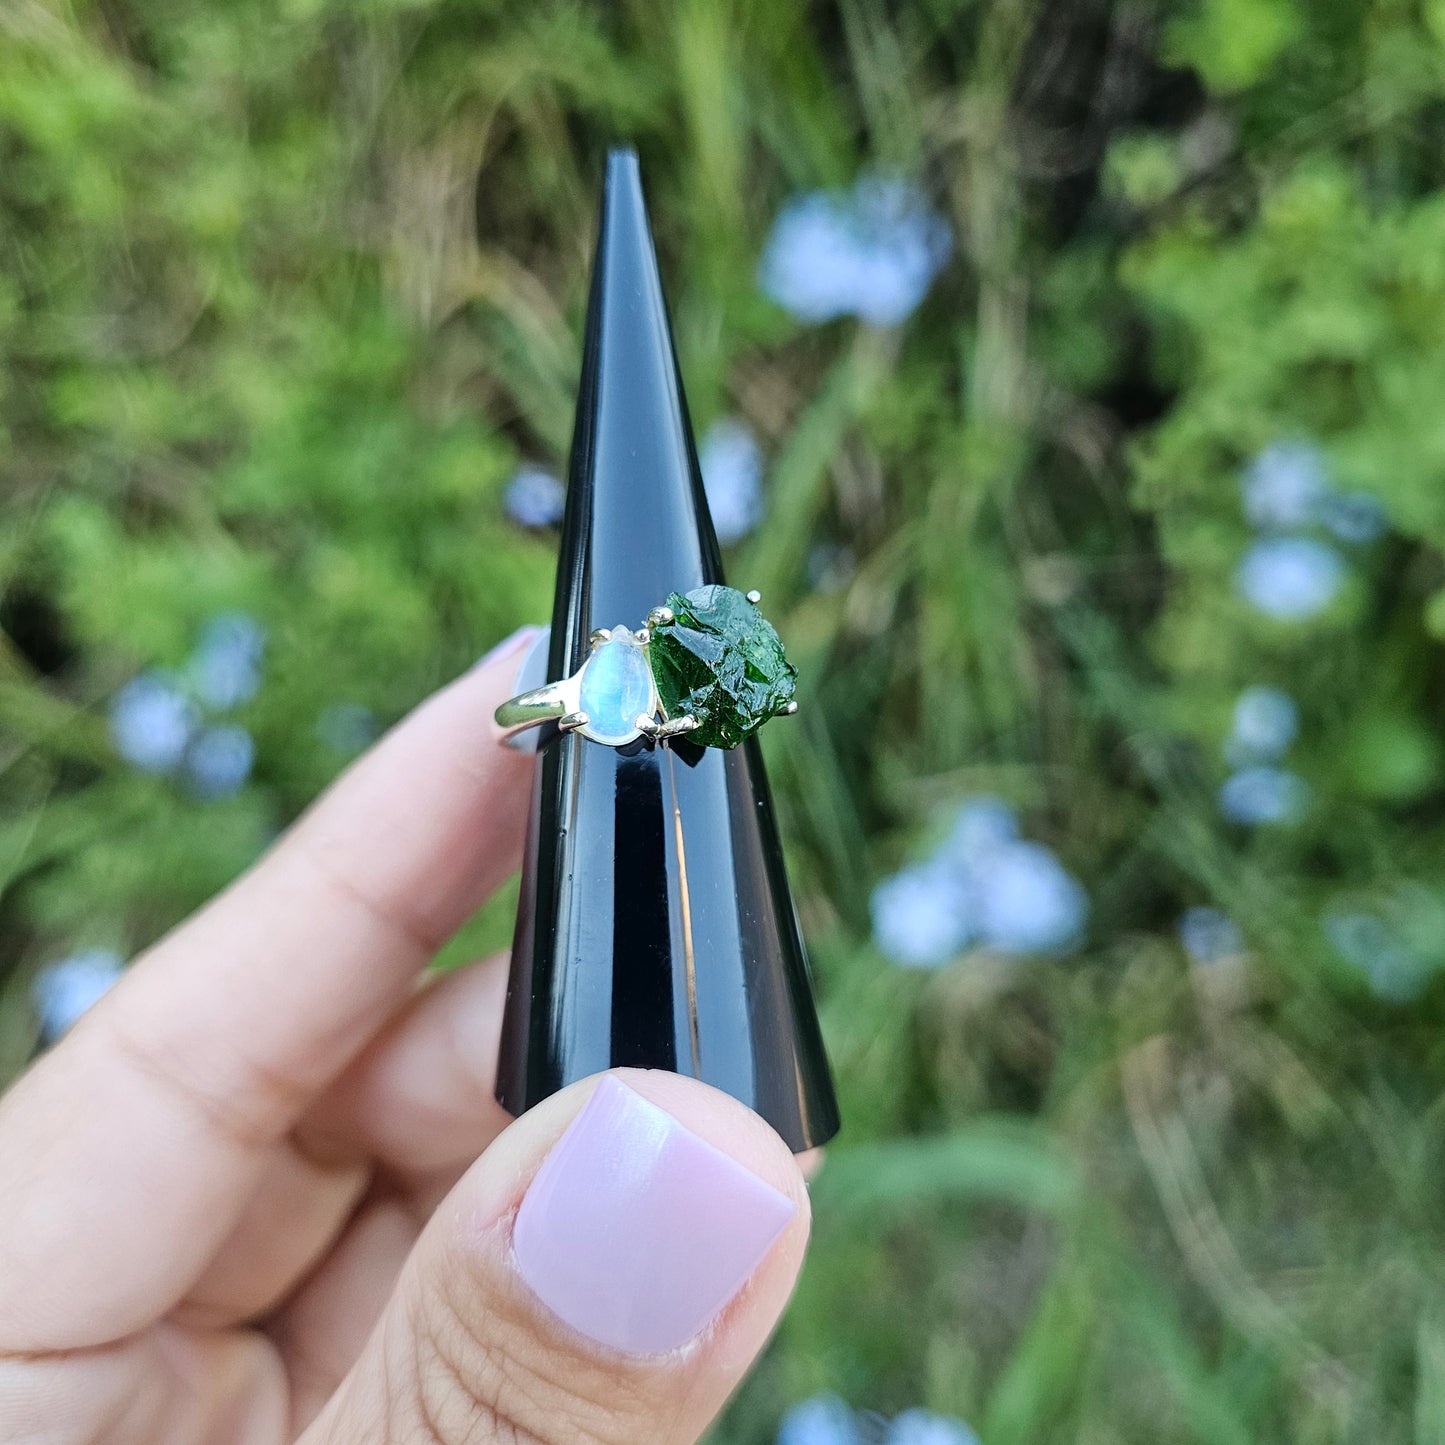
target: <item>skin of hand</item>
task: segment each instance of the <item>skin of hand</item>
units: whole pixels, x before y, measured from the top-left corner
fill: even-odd
[[[711,1087],[666,1073],[622,1070],[576,1083],[513,1122],[492,1099],[506,963],[498,958],[441,977],[426,970],[437,949],[518,863],[533,759],[498,745],[492,710],[509,693],[531,633],[524,630],[423,705],[357,762],[252,870],[137,961],[118,985],[0,1099],[0,1442],[124,1445],[379,1445],[383,1442],[640,1445],[697,1440],[764,1344],[790,1294],[805,1250],[810,1212],[800,1165],[762,1119]]]

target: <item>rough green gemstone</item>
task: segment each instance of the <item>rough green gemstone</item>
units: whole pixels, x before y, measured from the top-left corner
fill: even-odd
[[[648,651],[663,711],[669,719],[691,713],[701,724],[687,739],[704,746],[732,748],[757,731],[767,720],[783,711],[795,696],[796,670],[786,657],[777,632],[745,594],[724,585],[710,585],[685,594],[672,593],[665,602],[674,614],[673,622],[654,627]]]

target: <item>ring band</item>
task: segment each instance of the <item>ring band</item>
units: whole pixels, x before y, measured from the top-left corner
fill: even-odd
[[[500,705],[495,711],[495,719],[506,737],[554,719],[561,719],[570,709],[563,691],[566,683],[550,683],[519,695]]]
[[[554,721],[560,731],[618,748],[644,737],[658,743],[684,736],[703,746],[734,747],[771,717],[796,713],[795,669],[786,658],[776,632],[759,611],[760,596],[713,584],[686,594],[671,593],[666,604],[654,608],[636,632],[622,625],[592,632],[588,657],[571,676],[519,694],[498,706],[493,716],[504,737]]]

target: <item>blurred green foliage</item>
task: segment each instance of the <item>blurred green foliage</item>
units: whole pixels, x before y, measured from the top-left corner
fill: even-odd
[[[733,578],[763,589],[811,694],[796,726],[766,734],[848,1122],[818,1187],[814,1255],[779,1341],[717,1430],[719,1441],[767,1441],[788,1401],[823,1388],[885,1413],[919,1402],[968,1418],[989,1445],[1061,1441],[1445,1441],[1440,986],[1404,1004],[1375,998],[1319,926],[1336,899],[1383,912],[1430,970],[1445,965],[1445,797],[1439,744],[1445,597],[1445,5],[1281,0],[962,0],[799,7],[744,0],[598,5],[461,0],[8,1],[0,16],[0,850],[6,1072],[30,1047],[25,988],[41,962],[87,943],[137,950],[241,869],[345,761],[315,730],[327,705],[355,701],[389,721],[550,600],[551,543],[506,521],[500,488],[519,459],[564,462],[601,154],[619,136],[640,147],[694,416],[744,415],[770,454],[767,523],[729,562]],[[1092,944],[1075,960],[1021,965],[977,956],[927,977],[892,972],[868,940],[868,887],[941,827],[940,803],[982,789],[1008,797],[1092,891]],[[757,293],[755,262],[785,196],[869,168],[920,176],[955,231],[957,255],[920,311],[898,331],[797,326]],[[113,755],[105,702],[138,669],[180,665],[206,617],[239,607],[271,631],[265,686],[238,715],[259,743],[254,778],[235,798],[205,804]],[[1318,442],[1341,484],[1379,499],[1393,528],[1318,619],[1285,625],[1250,610],[1230,582],[1249,537],[1238,474],[1266,444],[1300,435]],[[1316,802],[1299,826],[1245,832],[1219,819],[1220,747],[1238,691],[1259,681],[1288,689],[1303,713],[1295,754]],[[1191,967],[1172,933],[1181,909],[1209,901],[1243,929],[1248,956]],[[841,589],[811,588],[804,561],[817,540],[848,548],[854,565]],[[506,898],[468,929],[456,957],[506,938]]]

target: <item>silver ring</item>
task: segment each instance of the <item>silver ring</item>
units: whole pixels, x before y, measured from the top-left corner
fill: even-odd
[[[695,734],[702,745],[730,747],[756,731],[770,716],[793,715],[799,707],[792,691],[796,671],[787,660],[775,631],[758,609],[760,595],[715,585],[668,597],[669,605],[654,607],[636,631],[622,625],[592,631],[588,656],[573,675],[520,694],[497,706],[494,717],[505,738],[552,721],[562,731],[608,746],[623,747],[643,737],[658,742]]]

